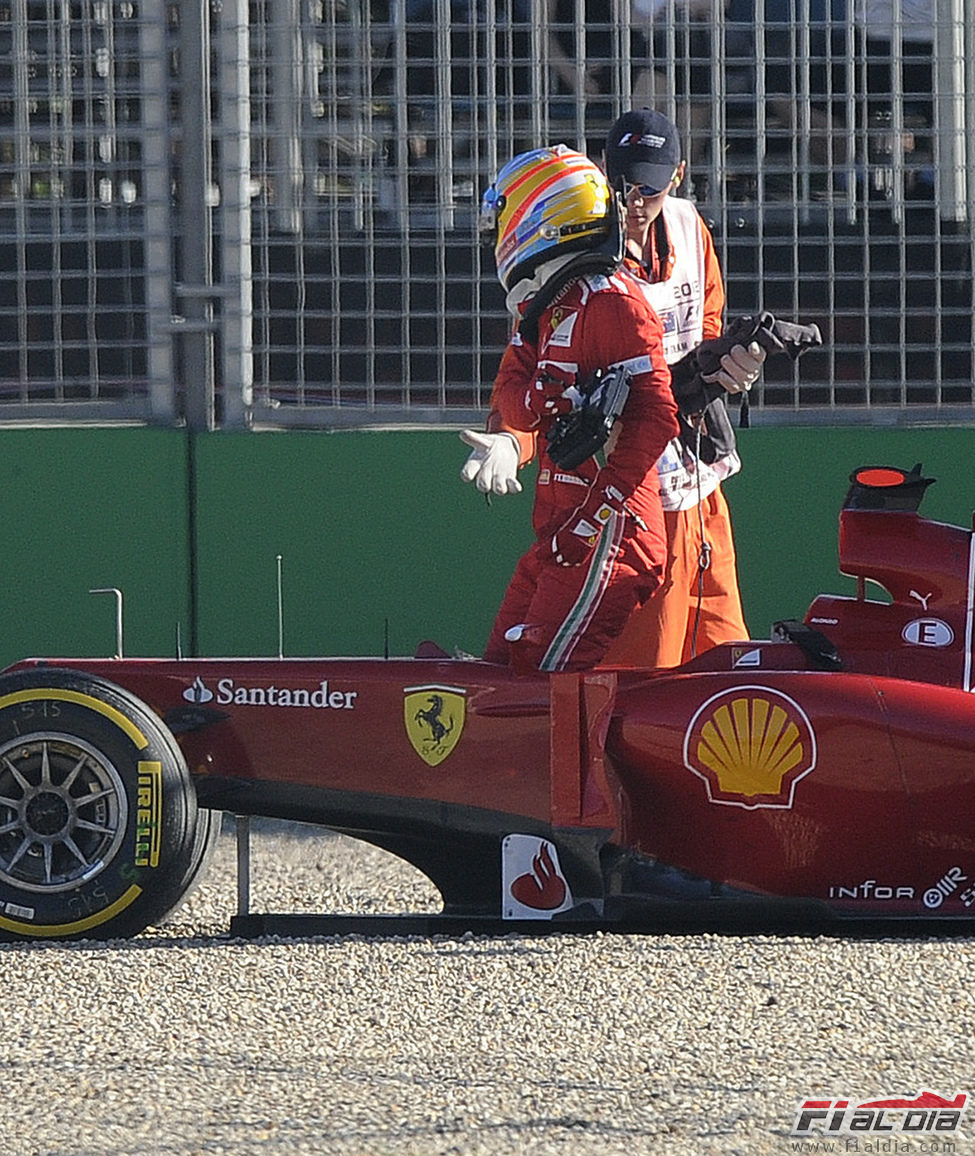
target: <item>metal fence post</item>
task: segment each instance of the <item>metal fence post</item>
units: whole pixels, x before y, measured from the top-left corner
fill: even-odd
[[[224,291],[220,325],[223,396],[222,424],[229,428],[243,428],[248,424],[253,400],[253,288],[251,230],[250,118],[248,9],[247,0],[224,0],[219,20],[218,57],[220,64],[220,92],[219,141],[221,205],[220,268]]]
[[[934,89],[937,101],[936,124],[939,130],[937,136],[936,167],[941,219],[948,221],[966,221],[968,204],[965,121],[965,4],[960,0],[950,0],[941,9],[948,18],[936,21],[934,46]]]
[[[181,229],[181,276],[176,288],[180,301],[182,344],[182,375],[186,392],[185,411],[187,424],[193,430],[211,430],[215,423],[213,315],[213,273],[211,144],[209,0],[193,0],[180,6],[180,96],[181,144],[178,195]]]
[[[167,70],[167,49],[165,21],[161,20],[143,20],[140,25],[140,78],[142,119],[143,195],[145,214],[144,270],[147,324],[147,371],[152,418],[159,424],[172,424],[176,416],[172,325],[173,305],[173,241],[174,227],[171,200],[170,142],[169,101]]]

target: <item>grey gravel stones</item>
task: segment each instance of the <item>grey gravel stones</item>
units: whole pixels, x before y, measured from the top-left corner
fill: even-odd
[[[235,905],[233,839],[225,833],[205,881],[169,924],[124,943],[0,947],[4,999],[0,1156],[172,1156],[324,1153],[337,1156],[472,1154],[634,1156],[657,1153],[779,1155],[794,1150],[789,1131],[802,1098],[846,1095],[860,1099],[972,1090],[975,1079],[975,945],[972,940],[872,940],[710,936],[595,936],[273,941],[233,942],[225,934]],[[435,911],[437,894],[412,868],[375,849],[295,825],[258,824],[253,837],[252,910]],[[954,1153],[975,1152],[968,1137],[954,1138]]]

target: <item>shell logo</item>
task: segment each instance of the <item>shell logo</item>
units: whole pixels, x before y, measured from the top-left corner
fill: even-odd
[[[796,784],[816,766],[816,741],[809,719],[795,701],[785,694],[763,686],[743,686],[721,692],[705,702],[694,715],[684,736],[684,765],[705,782],[709,802],[746,808],[791,808]]]

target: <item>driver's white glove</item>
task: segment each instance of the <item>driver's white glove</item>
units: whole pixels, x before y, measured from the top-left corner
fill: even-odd
[[[740,344],[733,346],[731,350],[721,358],[721,369],[712,374],[703,376],[703,381],[720,384],[728,393],[748,392],[757,379],[767,355],[765,350],[754,340],[746,347]]]
[[[515,437],[508,433],[489,433],[472,430],[462,430],[460,439],[473,448],[461,471],[461,478],[467,482],[473,481],[480,492],[502,495],[521,492],[523,487],[516,477],[520,461],[520,448]]]

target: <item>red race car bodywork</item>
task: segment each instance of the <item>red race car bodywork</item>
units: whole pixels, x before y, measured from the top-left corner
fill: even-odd
[[[927,482],[918,471],[859,470],[840,518],[840,568],[859,580],[855,597],[817,597],[803,622],[778,623],[774,638],[722,645],[672,672],[609,668],[578,674],[518,676],[505,667],[447,656],[428,643],[409,659],[33,659],[0,675],[0,933],[23,937],[131,934],[160,916],[199,871],[206,841],[197,828],[207,810],[298,819],[356,835],[396,852],[428,874],[443,895],[445,914],[499,920],[636,926],[667,909],[770,910],[797,902],[809,916],[968,919],[975,915],[975,716],[972,698],[973,532],[924,520],[916,511]],[[889,602],[867,600],[867,579],[887,589]],[[189,800],[179,816],[167,811],[175,793]]]

